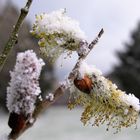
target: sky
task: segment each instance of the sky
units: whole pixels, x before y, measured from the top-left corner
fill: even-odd
[[[140,14],[139,9],[140,1],[138,0],[83,0],[33,0],[33,2],[29,13],[27,19],[31,21],[33,23],[35,19],[35,14],[38,14],[44,12],[49,12],[63,8],[66,8],[68,16],[69,16],[79,21],[81,29],[84,31],[88,38],[88,42],[92,41],[97,34],[101,28],[104,28],[105,33],[104,34],[97,45],[92,51],[85,61],[88,62],[86,63],[95,65],[98,68],[105,74],[109,73],[112,70],[113,66],[119,63],[119,61],[116,55],[116,51],[120,51],[125,49],[124,44],[125,42],[129,42],[130,38],[130,34],[136,27],[137,23],[140,19]],[[61,76],[60,79],[70,71],[75,63],[77,58],[77,54],[73,54],[71,59],[63,60],[62,56],[57,63],[57,74]],[[26,0],[11,0],[14,4],[20,8],[24,6],[26,2]],[[0,1],[4,1],[6,0],[2,0]],[[61,68],[61,64],[63,65]]]

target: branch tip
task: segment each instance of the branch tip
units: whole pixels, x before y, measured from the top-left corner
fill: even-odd
[[[102,28],[99,33],[98,36],[100,38],[104,32],[104,29]]]

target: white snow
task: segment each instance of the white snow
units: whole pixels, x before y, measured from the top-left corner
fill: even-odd
[[[124,94],[121,96],[121,100],[123,100],[126,104],[130,106],[131,104],[132,108],[133,106],[136,111],[140,111],[140,103],[139,99],[134,96],[136,95],[130,94],[126,95],[128,94]]]
[[[140,102],[138,98],[133,94],[127,94],[124,92],[120,90],[118,90],[118,88],[116,84],[114,84],[103,76],[101,72],[93,66],[90,66],[88,65],[84,62],[82,62],[80,66],[78,78],[81,78],[81,80],[84,76],[86,74],[91,77],[94,84],[93,85],[93,89],[92,89],[94,94],[96,94],[102,97],[103,95],[105,99],[106,98],[113,100],[109,97],[111,97],[113,93],[114,94],[112,91],[115,91],[116,93],[116,94],[118,97],[121,102],[126,104],[128,107],[131,106],[132,106],[135,111],[140,112]],[[121,93],[119,94],[117,94],[117,93]],[[125,109],[124,112],[126,112]]]
[[[53,11],[52,13],[46,14],[48,13],[43,13],[39,15],[36,16],[36,20],[35,24],[36,28],[35,33],[38,34],[45,33],[47,35],[52,34],[52,35],[56,33],[61,34],[67,35],[68,38],[71,38],[75,40],[82,40],[86,39],[86,37],[83,31],[80,29],[79,24],[76,20],[74,20],[71,18],[67,16],[66,17],[66,13],[65,9],[61,9],[57,11]],[[64,41],[62,37],[60,41],[60,39],[58,39],[58,44],[63,44],[61,43],[65,41],[65,39]]]
[[[85,74],[92,75],[94,73],[98,75],[101,75],[102,73],[100,70],[96,69],[96,67],[92,65],[87,65],[87,63],[83,61],[84,62],[81,62],[79,70],[79,73],[78,78],[81,79],[83,78]]]
[[[52,101],[54,100],[54,94],[50,93],[46,96],[46,98],[47,100]]]
[[[11,79],[9,85],[9,87],[7,87],[7,107],[9,111],[10,112],[21,113],[21,112],[27,115],[28,114],[32,113],[34,109],[34,103],[35,105],[37,95],[41,92],[38,81],[41,71],[43,65],[45,64],[42,59],[38,59],[36,55],[32,50],[29,50],[22,53],[19,53],[17,56],[16,64],[14,69],[11,73],[10,71]]]

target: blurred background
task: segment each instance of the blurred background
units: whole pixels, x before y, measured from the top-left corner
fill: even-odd
[[[31,26],[35,19],[35,14],[45,12],[49,12],[63,8],[67,8],[67,14],[73,18],[79,21],[81,27],[86,33],[89,42],[92,41],[100,29],[104,28],[105,32],[98,44],[90,54],[86,60],[88,64],[93,64],[102,71],[104,75],[115,82],[121,89],[134,94],[140,99],[140,27],[140,17],[139,8],[140,0],[119,0],[115,1],[109,0],[104,1],[102,0],[82,0],[73,0],[69,1],[63,0],[47,0],[43,1],[37,0],[33,0],[33,4],[27,17],[23,24],[19,34],[19,39],[17,45],[12,51],[3,70],[0,74],[0,121],[4,122],[0,126],[0,134],[9,131],[7,124],[8,115],[4,114],[8,111],[5,106],[6,88],[10,79],[9,75],[9,71],[13,69],[15,62],[17,52],[20,52],[28,49],[32,49],[39,54],[37,40],[31,36],[29,32],[31,28]],[[112,132],[105,132],[104,126],[100,128],[83,127],[79,120],[80,120],[81,107],[71,111],[67,110],[65,105],[68,97],[65,95],[51,108],[44,113],[32,129],[25,134],[22,139],[26,140],[29,139],[39,139],[43,140],[47,138],[51,140],[59,139],[64,140],[85,140],[83,139],[91,140],[96,139],[100,140],[113,139],[119,140],[123,139],[130,140],[138,138],[140,127],[136,130],[130,128],[114,136]],[[43,94],[50,91],[57,85],[58,81],[63,80],[70,71],[75,63],[77,58],[77,54],[73,54],[71,58],[64,60],[64,56],[60,57],[54,66],[48,62],[46,58],[43,58],[47,64],[45,68],[43,69],[40,80],[41,89]],[[27,0],[0,0],[0,52],[1,52],[12,30],[13,25],[16,23],[20,10],[25,4]]]

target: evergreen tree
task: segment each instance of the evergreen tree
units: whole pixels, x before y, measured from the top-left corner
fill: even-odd
[[[138,97],[140,98],[140,23],[139,21],[137,28],[132,32],[131,37],[131,41],[129,43],[125,43],[125,48],[127,49],[123,52],[118,52],[117,54],[120,60],[120,64],[119,65],[114,67],[114,69],[109,75],[110,79],[111,79],[118,83],[121,88],[129,93],[133,93],[134,94]]]

